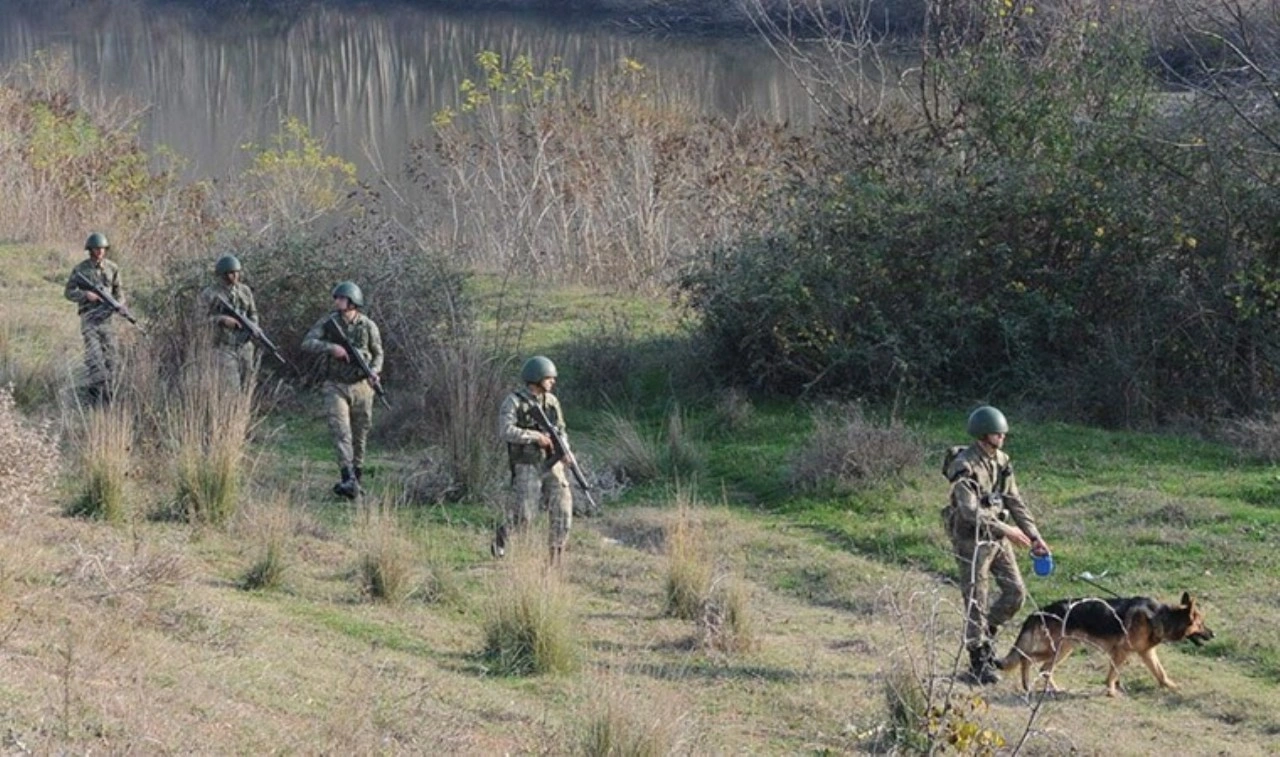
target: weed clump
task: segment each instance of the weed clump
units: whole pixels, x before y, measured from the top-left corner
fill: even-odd
[[[659,699],[624,690],[617,685],[607,683],[597,684],[597,690],[603,689],[604,695],[593,694],[593,703],[581,732],[578,752],[586,757],[660,757],[675,753],[685,740],[684,731],[687,725],[687,715]]]
[[[642,435],[634,422],[629,419],[610,413],[605,416],[604,429],[611,461],[611,467],[619,480],[634,483],[643,483],[658,480],[662,474],[660,455],[657,445]]]
[[[124,494],[133,438],[133,416],[121,401],[110,405],[82,409],[78,424],[77,450],[80,476],[78,493],[65,509],[69,515],[119,522],[126,514]]]
[[[702,614],[698,621],[699,635],[703,648],[728,653],[744,653],[758,648],[759,642],[749,588],[739,579],[730,577],[723,581],[718,581],[704,605]]]
[[[790,465],[790,482],[797,488],[809,491],[827,491],[839,494],[849,493],[902,475],[906,470],[921,463],[924,458],[924,445],[914,434],[898,421],[880,424],[869,418],[858,404],[832,404],[816,413],[815,429],[807,440],[793,456]]]
[[[513,676],[571,672],[577,668],[579,662],[572,594],[558,572],[546,569],[537,550],[530,544],[517,544],[515,549],[508,552],[508,562],[485,612],[483,657],[495,674]]]
[[[702,524],[694,518],[690,506],[682,501],[672,521],[666,528],[664,538],[667,550],[667,573],[665,585],[665,604],[663,610],[665,615],[685,620],[698,620],[703,617],[712,586],[713,563]]]
[[[246,590],[267,590],[279,588],[288,570],[294,524],[286,501],[271,503],[257,513],[250,524],[251,536],[256,542],[257,557],[241,579],[241,587]]]
[[[398,515],[392,505],[380,503],[361,509],[359,573],[364,593],[373,599],[391,604],[400,604],[414,591],[413,578],[416,561],[414,547],[404,534]]]
[[[183,379],[180,395],[171,418],[172,435],[176,449],[177,501],[187,520],[193,523],[222,524],[235,513],[241,489],[247,439],[252,425],[252,386],[244,389],[228,383],[213,361],[210,350],[205,349],[202,356]]]

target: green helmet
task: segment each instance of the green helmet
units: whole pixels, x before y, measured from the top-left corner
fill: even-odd
[[[1003,413],[995,407],[985,405],[977,408],[969,415],[967,423],[967,433],[974,438],[980,438],[990,434],[999,433],[1008,433],[1009,429],[1007,420]]]
[[[553,362],[545,356],[537,355],[526,360],[521,369],[521,378],[526,383],[537,383],[548,377],[557,377],[557,371]]]
[[[87,250],[95,248],[109,248],[110,245],[105,235],[99,232],[95,232],[90,234],[85,243],[85,249]]]
[[[242,271],[242,265],[236,256],[228,254],[220,257],[215,264],[215,274],[222,275],[229,273]]]
[[[346,297],[356,308],[364,308],[364,300],[362,292],[358,285],[351,281],[344,281],[335,286],[332,292],[332,297]]]

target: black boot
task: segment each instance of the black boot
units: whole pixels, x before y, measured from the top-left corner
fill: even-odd
[[[964,681],[972,685],[989,685],[998,683],[1000,679],[993,650],[990,642],[985,642],[980,645],[969,650],[970,662],[970,669],[961,675]]]
[[[363,475],[362,466],[356,465],[352,469],[355,480],[358,484],[363,484]]]
[[[355,478],[351,469],[345,467],[341,469],[341,481],[333,486],[333,494],[350,499],[355,499],[359,490],[359,486]]]

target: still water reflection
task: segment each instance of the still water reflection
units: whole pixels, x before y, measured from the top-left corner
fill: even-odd
[[[786,71],[757,40],[659,39],[628,34],[615,27],[527,16],[446,13],[388,3],[362,7],[307,6],[287,17],[216,19],[199,9],[199,3],[113,2],[72,3],[72,12],[24,10],[0,0],[0,67],[49,48],[66,54],[74,70],[105,98],[123,98],[148,108],[142,135],[149,145],[167,145],[189,161],[189,173],[198,176],[220,175],[243,159],[242,144],[267,141],[284,116],[299,117],[327,139],[330,149],[356,162],[365,173],[378,164],[398,168],[410,141],[427,133],[433,112],[454,102],[459,80],[476,74],[473,57],[483,49],[509,56],[526,52],[543,63],[558,55],[580,81],[628,56],[641,61],[667,84],[691,92],[695,102],[707,111],[735,114],[749,110],[774,119],[809,120],[809,103]]]

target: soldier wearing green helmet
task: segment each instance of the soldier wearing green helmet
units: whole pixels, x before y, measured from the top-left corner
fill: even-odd
[[[967,432],[975,441],[946,462],[945,475],[951,483],[949,504],[942,512],[957,564],[966,613],[965,640],[971,663],[965,677],[972,684],[989,684],[999,682],[993,645],[998,629],[1015,615],[1026,599],[1026,588],[1017,565],[1014,547],[1030,547],[1033,554],[1047,554],[1050,549],[1038,530],[1033,516],[1018,489],[1008,456],[1002,449],[1010,427],[1002,411],[986,404],[972,411],[967,420]],[[1001,594],[988,606],[988,578],[994,577]]]
[[[85,350],[84,359],[86,371],[86,392],[91,402],[108,402],[118,363],[119,350],[112,317],[116,311],[102,301],[97,294],[84,288],[78,282],[80,276],[94,283],[120,303],[125,303],[118,264],[106,258],[110,245],[104,233],[94,232],[88,236],[84,245],[88,258],[75,266],[64,289],[65,298],[76,303]]]
[[[345,280],[332,289],[333,311],[316,322],[307,333],[302,344],[302,350],[322,355],[323,392],[329,428],[334,442],[341,479],[332,489],[336,495],[354,500],[361,492],[367,438],[371,428],[375,389],[379,382],[383,364],[383,348],[379,329],[375,322],[361,312],[365,305],[365,299],[359,285]],[[367,377],[344,346],[343,341],[359,352],[365,363],[370,367],[372,375]]]
[[[565,471],[568,460],[562,460],[549,467],[544,466],[553,451],[553,443],[550,436],[542,431],[535,419],[534,405],[541,408],[567,445],[564,415],[559,401],[553,392],[557,379],[557,368],[549,358],[539,355],[525,360],[520,373],[523,386],[515,389],[505,397],[499,412],[499,438],[506,444],[511,475],[511,492],[503,522],[499,527],[491,550],[498,558],[505,554],[509,532],[525,532],[540,507],[549,513],[549,555],[552,566],[560,564],[572,523],[573,499]]]
[[[251,387],[258,363],[255,346],[249,333],[226,309],[227,303],[252,321],[257,322],[259,318],[253,293],[250,287],[242,281],[243,267],[237,256],[227,254],[218,258],[214,267],[215,281],[202,290],[198,298],[198,317],[209,325],[214,364],[219,375],[228,387],[244,390]]]

